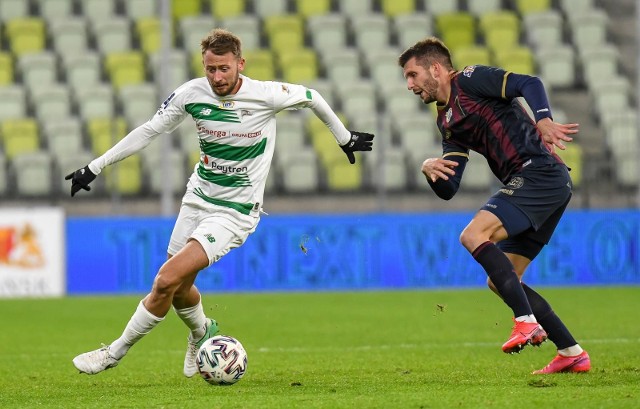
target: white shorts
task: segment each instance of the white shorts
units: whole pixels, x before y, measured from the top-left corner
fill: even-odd
[[[214,213],[209,209],[207,210],[187,204],[182,204],[180,211],[171,236],[168,248],[168,254],[173,256],[184,247],[189,239],[197,240],[201,244],[207,255],[210,265],[217,261],[232,249],[241,246],[250,234],[254,232],[257,225],[257,219],[254,225],[247,228],[246,223],[237,222],[228,217]]]

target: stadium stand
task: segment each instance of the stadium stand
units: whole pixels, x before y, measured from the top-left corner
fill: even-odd
[[[69,88],[65,85],[56,83],[46,82],[38,86],[32,86],[29,92],[31,101],[37,120],[42,124],[46,124],[50,121],[71,117],[71,94]]]
[[[74,0],[35,0],[40,15],[50,23],[56,21],[63,21],[72,17],[74,13]]]
[[[189,53],[194,53],[200,51],[200,43],[204,33],[205,33],[215,26],[215,21],[211,15],[189,15],[180,19],[177,24],[179,33],[181,37],[182,49]],[[246,42],[251,40],[251,35],[248,40],[243,37],[243,44],[246,45]]]
[[[157,4],[158,2],[154,0],[128,0],[123,2],[124,10],[124,14],[133,20],[137,20],[145,18],[156,17],[158,16]]]
[[[49,20],[48,24],[49,34],[52,41],[54,51],[64,59],[67,55],[81,55],[88,51],[88,43],[87,20],[83,17],[73,17]]]
[[[8,166],[7,162],[7,158],[0,152],[0,195],[6,195],[10,185],[10,176],[7,167]]]
[[[13,172],[16,178],[16,186],[18,194],[26,196],[36,196],[43,197],[51,194],[53,190],[51,177],[52,159],[50,153],[46,151],[32,151],[17,156],[12,160]]]
[[[331,0],[294,0],[294,7],[298,14],[302,15],[305,18],[309,18],[314,16],[323,15],[329,12],[331,8]]]
[[[441,149],[433,119],[407,89],[396,61],[401,51],[427,35],[440,35],[452,51],[456,68],[471,64],[494,64],[516,72],[538,74],[549,89],[557,119],[573,108],[570,118],[584,111],[597,121],[585,137],[598,133],[598,125],[605,131],[607,153],[624,162],[615,174],[618,184],[637,188],[638,176],[628,152],[637,147],[637,129],[625,115],[634,109],[637,96],[621,65],[627,56],[619,50],[611,32],[611,10],[595,0],[475,0],[471,1],[377,0],[344,1],[316,0],[259,1],[255,0],[181,0],[172,2],[173,43],[166,62],[160,50],[160,19],[156,0],[1,0],[0,5],[0,121],[5,180],[0,183],[0,196],[19,183],[12,174],[14,158],[43,150],[51,159],[42,161],[57,175],[79,165],[64,153],[77,152],[76,158],[100,154],[130,129],[153,115],[161,99],[158,93],[162,63],[169,68],[165,86],[172,89],[202,72],[200,40],[214,26],[226,27],[242,38],[247,76],[264,80],[278,79],[303,84],[318,90],[349,124],[389,137],[385,154],[385,188],[396,191],[413,191],[421,175],[416,170],[427,155],[439,155]],[[377,167],[373,156],[354,166],[347,165],[332,136],[318,126],[310,126],[308,117],[282,114],[274,168],[268,190],[288,194],[373,189],[376,181],[364,176]],[[129,195],[158,194],[159,184],[157,168],[160,143],[156,142],[101,187]],[[176,146],[169,160],[186,176],[199,157],[193,122],[187,122],[175,132]],[[589,175],[582,173],[582,161],[592,156],[598,145],[578,140],[561,154],[572,166],[577,187],[589,182]],[[474,158],[469,183],[470,189],[489,189],[487,174],[481,168],[482,161]],[[35,124],[35,137],[19,138],[4,135],[15,119]],[[556,107],[555,94],[582,94],[591,106],[583,111],[568,104]],[[113,135],[103,127],[117,118],[119,130]],[[287,147],[304,153],[302,161],[287,153]],[[623,153],[611,140],[631,147]],[[173,187],[179,193],[185,180]],[[58,193],[57,181],[52,193]]]
[[[0,52],[0,86],[3,86],[14,83],[14,78],[13,59],[10,53]]]
[[[35,120],[27,119],[16,119],[3,121],[0,127],[0,135],[2,139],[4,150],[6,157],[12,161],[12,166],[16,167],[14,161],[20,156],[38,151],[40,147],[38,132],[38,126]]]
[[[27,112],[26,106],[27,100],[26,93],[22,85],[8,85],[0,87],[0,121],[25,117]]]
[[[308,17],[306,25],[313,46],[321,55],[325,53],[329,52],[333,49],[344,49],[347,45],[347,37],[346,18],[342,15],[333,13],[329,14],[315,15]]]
[[[393,21],[393,29],[397,37],[398,46],[403,49],[408,48],[416,42],[433,34],[433,22],[431,17],[429,14],[422,12],[415,12],[408,14],[399,14],[394,16]]]

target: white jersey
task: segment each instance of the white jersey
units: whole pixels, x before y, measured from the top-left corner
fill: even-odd
[[[258,218],[262,204],[265,185],[274,151],[276,132],[276,114],[285,109],[313,108],[315,114],[330,128],[340,145],[348,142],[350,134],[318,93],[300,85],[267,81],[258,81],[241,75],[242,85],[235,95],[219,96],[214,93],[206,77],[194,79],[182,85],[166,99],[153,118],[132,132],[103,156],[93,161],[89,167],[97,174],[104,166],[122,159],[140,150],[159,134],[172,131],[189,115],[194,119],[201,150],[200,158],[189,181],[183,202],[230,213],[234,217],[241,217],[236,212],[251,218]]]

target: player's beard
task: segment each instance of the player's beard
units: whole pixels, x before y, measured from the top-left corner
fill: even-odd
[[[238,83],[239,79],[239,74],[237,71],[232,82],[227,84],[227,86],[223,87],[222,86],[218,87],[210,80],[209,81],[212,91],[218,96],[226,96],[230,94],[236,87]]]
[[[436,96],[438,88],[438,84],[436,80],[432,78],[427,78],[421,87],[424,95],[423,98],[421,94],[421,97],[424,104],[429,104],[437,101]]]

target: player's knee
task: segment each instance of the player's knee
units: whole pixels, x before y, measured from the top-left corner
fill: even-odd
[[[476,237],[470,229],[466,228],[460,233],[459,240],[462,245],[470,252],[471,252],[475,249],[476,245],[475,244],[477,241]]]
[[[169,274],[161,268],[156,277],[154,281],[153,290],[155,293],[165,295],[170,295],[174,294],[179,287],[180,283],[176,278]]]

